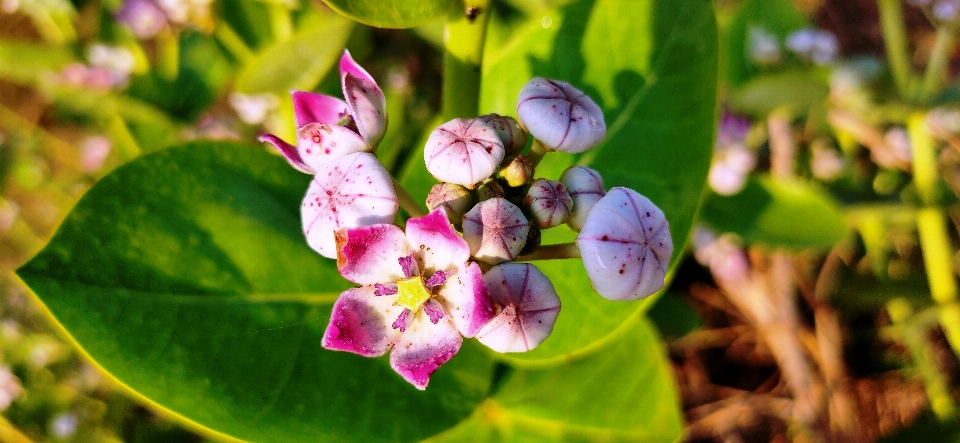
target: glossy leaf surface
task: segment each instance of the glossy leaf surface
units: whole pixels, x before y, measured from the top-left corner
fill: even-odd
[[[567,81],[593,98],[603,110],[607,126],[607,137],[599,147],[578,156],[553,152],[538,167],[536,176],[555,180],[565,167],[576,161],[600,171],[606,187],[621,186],[632,188],[649,198],[665,212],[678,251],[689,234],[709,165],[716,105],[717,43],[713,9],[708,1],[578,1],[553,12],[539,15],[507,41],[487,49],[480,111],[516,115],[516,103],[522,85],[535,75]],[[536,264],[554,281],[564,305],[553,335],[535,351],[510,357],[519,360],[551,361],[592,347],[651,302],[627,303],[605,301],[591,289],[580,262],[540,262]],[[544,244],[573,239],[558,228],[544,231]]]
[[[322,0],[330,7],[351,19],[367,25],[384,28],[408,28],[421,25],[443,18],[457,5],[462,3],[457,0],[419,0],[415,1],[401,0]]]
[[[335,264],[310,250],[301,233],[298,209],[309,178],[293,170],[280,158],[251,145],[199,142],[141,157],[104,178],[81,199],[44,250],[17,272],[62,326],[96,362],[131,389],[192,423],[245,440],[271,442],[332,441],[411,441],[434,435],[466,417],[488,388],[491,364],[475,342],[469,344],[433,377],[428,391],[420,393],[391,370],[385,358],[372,359],[321,349],[320,342],[333,300],[349,284],[338,275]]]

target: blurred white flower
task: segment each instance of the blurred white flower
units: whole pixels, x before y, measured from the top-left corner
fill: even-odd
[[[100,169],[111,150],[112,146],[111,142],[107,137],[98,135],[86,137],[80,144],[80,162],[82,171],[86,173],[91,173]]]
[[[12,372],[9,366],[3,365],[5,366],[0,366],[0,411],[6,410],[14,400],[22,394],[23,389],[19,379]]]
[[[237,92],[233,92],[229,97],[229,102],[231,106],[237,113],[241,120],[249,124],[255,125],[263,123],[269,116],[272,111],[276,109],[279,104],[278,98],[274,95],[269,93],[249,95]]]
[[[943,132],[951,134],[960,134],[960,109],[954,108],[939,107],[932,110],[927,114],[927,121],[931,128],[939,132]]]
[[[78,417],[73,412],[65,412],[57,415],[51,420],[49,427],[52,434],[60,439],[67,439],[73,437],[77,430],[78,424]]]
[[[883,167],[890,168],[898,168],[905,164],[909,165],[912,160],[912,154],[911,145],[907,131],[903,128],[899,127],[892,127],[885,132],[884,141],[887,149],[883,150],[874,149],[871,152],[873,160]]]
[[[828,64],[836,58],[839,48],[839,44],[836,37],[830,32],[822,30],[810,28],[806,28],[795,32],[789,35],[786,40],[786,46],[800,57],[804,59],[810,60],[817,64],[822,65]]]
[[[18,342],[22,336],[20,329],[20,325],[13,319],[4,319],[0,324],[0,338],[7,344]]]
[[[749,262],[744,252],[737,243],[733,234],[718,235],[711,229],[703,225],[697,225],[694,229],[691,240],[696,260],[710,270],[715,279],[729,282],[746,280],[749,274]]]
[[[729,113],[725,113],[721,118],[718,127],[714,156],[708,177],[708,183],[715,192],[722,195],[731,195],[740,191],[745,184],[748,175],[756,165],[755,153],[746,147],[745,142],[750,126],[749,121]]]
[[[781,59],[781,48],[777,36],[767,31],[761,27],[751,26],[748,31],[747,42],[747,54],[750,60],[757,65],[762,66],[772,65],[778,63]]]
[[[19,207],[14,203],[1,197],[0,198],[0,231],[6,231],[10,229],[15,221],[19,214]]]
[[[933,5],[931,9],[932,15],[938,20],[944,22],[954,22],[960,15],[960,0],[938,0]]]
[[[134,55],[128,49],[121,47],[115,47],[102,44],[94,44],[88,50],[88,59],[92,68],[104,68],[110,74],[111,86],[116,87],[122,87],[127,83],[136,63]]]
[[[13,14],[19,9],[20,5],[20,0],[0,0],[0,12],[8,14]]]
[[[814,142],[812,145],[811,170],[814,176],[825,181],[832,181],[841,175],[845,167],[845,161],[843,157],[837,150],[822,143]]]

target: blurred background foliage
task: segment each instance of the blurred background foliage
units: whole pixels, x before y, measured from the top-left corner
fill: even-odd
[[[683,438],[692,441],[959,441],[956,402],[960,380],[960,306],[957,301],[960,164],[960,63],[955,50],[960,3],[952,0],[718,0],[713,3],[720,29],[720,92],[715,147],[696,227],[669,289],[647,313],[664,339],[685,418]],[[252,140],[263,131],[293,139],[291,88],[339,95],[339,77],[333,68],[344,46],[379,80],[387,98],[390,125],[378,156],[389,169],[417,189],[415,165],[423,134],[436,125],[441,106],[443,25],[429,19],[459,3],[430,2],[435,10],[410,11],[399,21],[369,2],[290,0],[0,0],[0,304],[0,441],[67,441],[184,442],[205,440],[131,398],[51,327],[45,310],[12,276],[11,272],[40,250],[82,194],[114,168],[142,155],[195,139]],[[536,42],[520,38],[572,3],[560,0],[506,0],[494,3],[487,47],[518,40],[536,52]],[[518,395],[502,395],[441,438],[453,441],[484,435],[483,418],[508,420],[505,410],[532,412]],[[553,377],[587,378],[593,369],[573,365],[559,371],[517,370],[507,383],[534,387],[528,395],[549,398],[557,393],[536,383]],[[535,420],[513,437],[519,440],[598,439],[596,434],[559,433]],[[518,60],[505,58],[485,70],[522,83]],[[617,356],[664,345],[634,338],[615,345]],[[371,25],[415,26],[407,30],[378,29],[349,20],[337,11]],[[642,437],[650,442],[673,438],[652,432]],[[595,393],[615,385],[611,383],[581,387]],[[486,94],[483,108],[503,108]],[[639,423],[655,423],[651,417],[629,417]]]

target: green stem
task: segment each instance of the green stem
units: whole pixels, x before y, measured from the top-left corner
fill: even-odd
[[[281,43],[289,40],[293,33],[293,25],[290,12],[283,4],[270,2],[267,5],[269,18],[274,39],[276,43]]]
[[[909,60],[906,34],[900,0],[877,0],[883,37],[888,61],[894,81],[901,97],[905,98],[909,97],[909,91],[912,74]]]
[[[540,142],[534,138],[531,145],[530,149],[526,155],[527,159],[531,162],[532,166],[536,167],[545,155],[549,152],[545,146]]]
[[[946,225],[946,215],[943,210],[935,206],[936,202],[938,172],[936,160],[936,149],[934,140],[928,129],[922,112],[911,116],[908,121],[908,127],[913,154],[913,167],[914,183],[921,200],[925,207],[918,212],[916,218],[919,237],[932,298],[943,308],[940,314],[941,325],[948,340],[955,353],[960,356],[960,305],[956,305],[958,289],[952,270],[953,253]]]
[[[254,55],[252,51],[232,27],[225,21],[220,21],[217,25],[214,31],[214,36],[229,52],[236,60],[242,64],[246,64]]]
[[[483,49],[486,29],[490,14],[490,0],[465,0],[463,3],[464,9],[456,12],[445,25],[444,44],[444,66],[442,112],[444,120],[456,118],[472,118],[478,114]]]
[[[898,338],[905,344],[922,380],[932,409],[936,415],[942,419],[949,419],[953,417],[955,409],[955,405],[949,391],[944,375],[935,362],[934,352],[924,337],[925,328],[920,328],[910,325],[910,321],[913,316],[913,309],[904,299],[898,298],[890,301],[887,305],[888,314],[900,333]]]
[[[935,42],[930,54],[920,91],[920,102],[928,102],[936,94],[941,90],[953,54],[956,41],[955,30],[951,27],[945,26],[941,26],[937,29]]]
[[[525,261],[544,260],[557,259],[580,258],[581,254],[579,249],[575,243],[562,243],[564,244],[542,245],[537,250],[530,254],[518,257],[517,261]]]
[[[172,81],[178,77],[179,71],[179,35],[175,32],[171,30],[164,30],[157,34],[156,41],[158,50],[157,51],[156,69],[162,78]]]
[[[422,217],[428,213],[417,203],[396,178],[391,177],[392,182],[397,196],[400,207],[411,217]]]

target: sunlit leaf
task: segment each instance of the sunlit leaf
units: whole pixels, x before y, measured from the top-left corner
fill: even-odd
[[[127,164],[101,180],[79,202],[43,251],[18,271],[62,328],[100,365],[136,393],[198,425],[245,440],[271,442],[336,441],[412,441],[434,435],[466,417],[488,389],[491,364],[471,339],[456,357],[435,374],[427,391],[421,393],[391,370],[385,357],[374,359],[321,349],[320,342],[333,300],[349,284],[338,275],[334,262],[320,257],[307,246],[300,228],[299,205],[309,178],[289,168],[283,160],[251,145],[202,142],[152,153]]]
[[[355,21],[372,26],[386,28],[410,28],[443,18],[462,2],[455,0],[419,0],[415,1],[401,0],[323,0],[328,6]]]

